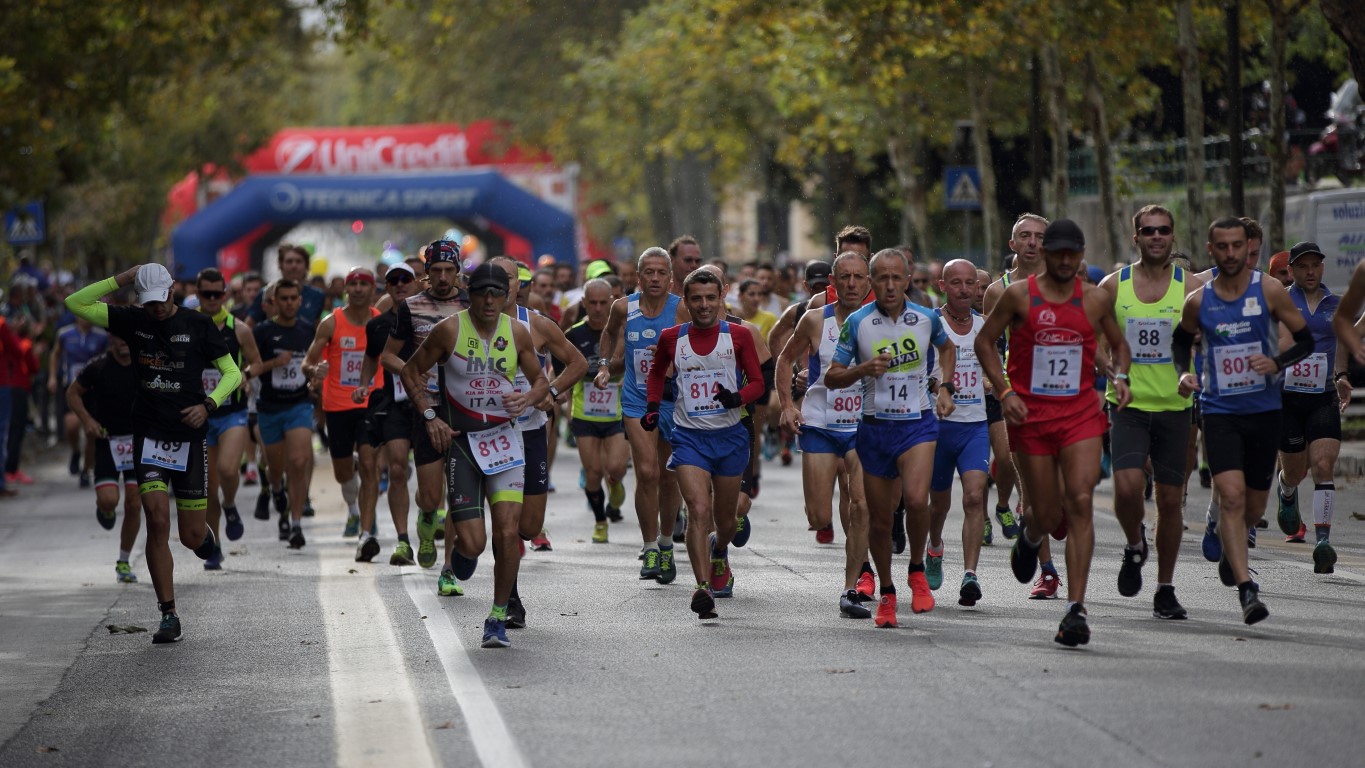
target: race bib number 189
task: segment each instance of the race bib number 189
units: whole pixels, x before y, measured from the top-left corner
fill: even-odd
[[[142,462],[174,471],[185,471],[188,467],[190,442],[176,442],[147,439],[143,441],[143,451]]]

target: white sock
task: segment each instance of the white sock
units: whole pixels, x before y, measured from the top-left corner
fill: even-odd
[[[1278,491],[1281,498],[1287,501],[1293,500],[1297,494],[1297,485],[1291,488],[1286,486],[1285,480],[1282,471],[1277,473],[1277,481]]]
[[[1335,484],[1331,482],[1316,484],[1313,495],[1313,519],[1314,525],[1330,525],[1332,521],[1334,501]]]
[[[353,475],[350,479],[341,485],[341,494],[348,505],[353,511],[358,500],[359,482],[358,475]]]
[[[119,561],[124,562],[130,562],[131,551],[125,550],[120,550],[119,555]]]
[[[1219,505],[1216,501],[1211,499],[1207,511],[1207,520],[1216,523],[1218,522],[1220,513]]]

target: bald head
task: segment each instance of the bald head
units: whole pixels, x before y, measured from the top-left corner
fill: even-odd
[[[970,261],[963,259],[954,259],[945,264],[942,269],[941,278],[946,281],[953,275],[961,274],[965,278],[973,277],[977,274],[978,270],[976,266]]]

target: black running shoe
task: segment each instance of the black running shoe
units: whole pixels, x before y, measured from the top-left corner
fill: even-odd
[[[224,506],[222,510],[225,522],[225,534],[229,540],[235,541],[241,538],[244,533],[244,525],[240,515],[235,506]]]
[[[373,558],[379,554],[380,550],[380,545],[377,539],[371,536],[366,538],[358,547],[355,557],[355,562],[372,562]]]
[[[715,610],[715,602],[709,590],[704,587],[696,589],[691,600],[691,610],[698,615],[698,619],[713,619],[717,618],[717,614]]]
[[[182,635],[180,622],[177,615],[171,613],[163,614],[158,630],[153,634],[152,639],[153,644],[159,644],[175,642],[180,640]]]
[[[1061,622],[1054,642],[1070,647],[1088,644],[1090,637],[1090,631],[1086,619],[1086,609],[1078,603],[1069,610]]]
[[[845,618],[860,619],[866,619],[871,618],[871,611],[865,607],[859,602],[856,590],[849,590],[841,595],[839,602],[839,607],[840,615]]]
[[[77,476],[81,474],[81,456],[80,452],[73,452],[71,455],[69,465],[69,474],[72,476]]]
[[[270,516],[270,495],[267,490],[263,488],[257,499],[254,512],[255,519],[260,520],[268,520]]]
[[[507,605],[506,622],[507,629],[518,629],[525,628],[526,624],[526,611],[520,597],[510,597]]]
[[[1029,544],[1025,531],[1021,528],[1021,534],[1014,542],[1010,555],[1010,563],[1014,576],[1020,583],[1027,584],[1032,581],[1038,565],[1038,554],[1041,542],[1037,545]]]
[[[283,515],[288,514],[289,507],[288,496],[286,490],[280,490],[272,495],[273,504],[276,512]]]
[[[208,560],[214,554],[217,549],[217,543],[216,538],[213,533],[212,528],[206,526],[206,531],[205,536],[200,546],[192,550],[201,560]]]
[[[1239,587],[1239,597],[1243,612],[1244,623],[1248,625],[1256,624],[1269,616],[1269,612],[1265,605],[1259,600],[1259,591],[1254,582],[1249,582]]]
[[[306,543],[301,527],[293,527],[288,539],[289,549],[301,549]]]
[[[280,514],[278,521],[279,541],[288,541],[292,528],[290,517],[286,514]]]
[[[1199,468],[1200,484],[1202,488],[1208,489],[1212,487],[1212,478],[1210,470],[1207,466]]]
[[[680,508],[676,518],[672,538],[675,543],[685,543],[687,522],[685,509]]]
[[[903,509],[898,509],[893,516],[892,540],[893,548],[892,546],[893,554],[902,554],[907,546],[907,538],[905,522],[905,513]]]
[[[975,605],[978,601],[982,599],[982,592],[976,575],[972,573],[966,573],[963,578],[959,594],[959,605],[970,607]]]
[[[1220,580],[1224,586],[1231,587],[1236,586],[1235,576],[1230,565],[1225,556],[1218,560],[1218,573]]]
[[[310,518],[315,516],[315,511],[311,503],[311,499],[306,497],[303,513],[303,517]]]
[[[1117,580],[1118,590],[1121,595],[1127,597],[1135,596],[1140,592],[1142,585],[1142,568],[1148,557],[1148,546],[1145,536],[1145,527],[1144,525],[1141,548],[1135,551],[1125,546],[1122,555],[1122,561]]]
[[[101,527],[107,530],[113,530],[116,520],[116,512],[112,509],[106,514],[96,506],[96,518]]]
[[[1182,620],[1187,618],[1186,610],[1177,599],[1172,585],[1158,587],[1153,600],[1153,616],[1158,619],[1175,620]]]

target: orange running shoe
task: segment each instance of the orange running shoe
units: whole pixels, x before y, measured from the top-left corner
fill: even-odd
[[[1061,584],[1059,576],[1051,571],[1043,570],[1035,582],[1031,591],[1030,599],[1052,599],[1056,597],[1057,591]]]
[[[816,541],[820,544],[831,544],[834,540],[834,532],[832,524],[816,530]]]
[[[896,593],[882,595],[874,620],[874,625],[879,628],[897,628],[898,624],[896,614]]]
[[[1052,539],[1059,541],[1063,541],[1066,539],[1068,532],[1068,526],[1066,513],[1063,511],[1059,524],[1051,533]]]
[[[909,585],[912,591],[912,601],[911,605],[913,613],[927,613],[935,607],[935,601],[927,581],[926,574],[922,570],[909,573]]]
[[[856,583],[856,591],[860,599],[865,600],[872,600],[876,592],[876,579],[872,572],[868,571],[860,574]]]

